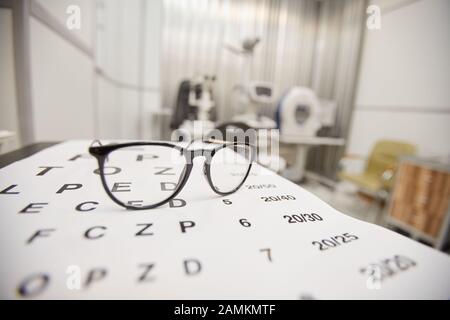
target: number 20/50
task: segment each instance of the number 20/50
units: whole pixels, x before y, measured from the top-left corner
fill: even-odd
[[[261,197],[262,200],[264,200],[264,202],[271,202],[287,200],[296,200],[296,198],[294,196],[290,195],[283,195],[279,196],[273,196]]]

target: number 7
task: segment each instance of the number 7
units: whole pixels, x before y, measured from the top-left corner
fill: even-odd
[[[261,251],[259,252],[267,252],[267,257],[270,262],[272,262],[271,249],[269,248],[264,248],[259,250]]]

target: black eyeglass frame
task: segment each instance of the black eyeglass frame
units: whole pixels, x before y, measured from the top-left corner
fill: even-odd
[[[183,188],[188,180],[193,167],[193,159],[198,156],[204,156],[205,160],[204,164],[203,171],[212,190],[219,195],[224,196],[234,193],[243,185],[250,173],[252,165],[255,160],[256,152],[256,147],[248,142],[233,142],[223,141],[207,140],[203,143],[214,144],[218,144],[217,147],[210,149],[191,149],[167,142],[135,142],[94,146],[89,147],[89,153],[97,159],[102,184],[109,197],[117,204],[127,209],[138,210],[143,210],[155,208],[165,204],[176,197]],[[129,147],[135,147],[138,146],[159,146],[172,148],[177,150],[185,156],[186,162],[183,172],[175,191],[167,198],[155,204],[143,206],[134,206],[124,203],[115,197],[109,189],[104,172],[107,156],[112,152],[118,149]],[[232,146],[243,146],[250,147],[251,153],[249,166],[244,177],[238,186],[234,189],[228,192],[223,192],[214,187],[211,176],[211,161],[214,155],[221,149]]]

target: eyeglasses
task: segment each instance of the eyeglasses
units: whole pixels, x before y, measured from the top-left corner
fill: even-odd
[[[128,209],[151,209],[167,203],[179,193],[185,185],[193,168],[193,159],[198,156],[205,156],[205,161],[203,167],[203,172],[212,190],[220,195],[228,195],[235,192],[242,186],[249,174],[255,155],[255,147],[246,142],[231,142],[215,140],[202,141],[211,148],[191,149],[174,144],[163,142],[138,142],[93,146],[89,147],[89,153],[97,159],[102,184],[107,194],[115,203]]]

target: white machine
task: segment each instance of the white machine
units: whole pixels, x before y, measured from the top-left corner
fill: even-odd
[[[224,45],[229,51],[240,56],[244,59],[242,69],[240,83],[234,86],[232,90],[232,96],[235,115],[232,120],[242,122],[254,128],[264,128],[266,129],[275,128],[276,124],[272,119],[261,115],[261,111],[272,106],[275,102],[275,88],[274,84],[267,82],[250,80],[251,76],[251,66],[255,47],[261,40],[257,37],[253,38],[248,38],[243,41],[240,46],[235,46],[230,44]]]
[[[245,85],[233,87],[233,94],[237,100],[236,105],[239,109],[233,119],[235,121],[243,122],[250,126],[250,127],[257,128],[271,129],[276,127],[276,123],[270,118],[261,115],[261,111],[272,106],[275,101],[275,90],[273,84],[265,82],[250,81]]]
[[[257,129],[258,143],[258,163],[278,173],[285,168],[285,160],[278,155],[278,139],[276,139],[277,144],[276,153],[272,153],[273,146],[268,140],[272,141],[274,135],[278,136],[272,129],[276,129],[276,122],[272,119],[263,115],[266,110],[272,110],[276,100],[275,84],[267,82],[251,80],[251,70],[255,47],[260,41],[259,37],[246,38],[239,46],[226,44],[225,48],[243,59],[241,77],[239,83],[233,86],[231,94],[232,103],[234,114],[232,121],[244,123],[251,128]]]
[[[333,101],[320,100],[316,95],[313,90],[305,87],[293,87],[280,101],[276,113],[276,119],[278,127],[280,131],[280,142],[294,145],[296,154],[295,163],[283,171],[283,175],[287,178],[294,181],[299,181],[304,177],[307,154],[309,147],[320,145],[343,145],[345,141],[344,139],[332,137],[318,137],[317,133],[319,129],[325,126],[332,126],[335,121],[336,105]]]
[[[285,137],[294,137],[301,136],[314,137],[322,126],[332,126],[334,123],[336,108],[336,103],[329,101],[319,100],[313,90],[305,87],[294,87],[282,98],[278,106],[276,114],[277,123],[280,130],[280,134]]]

